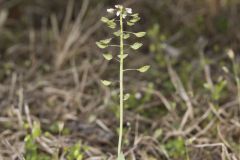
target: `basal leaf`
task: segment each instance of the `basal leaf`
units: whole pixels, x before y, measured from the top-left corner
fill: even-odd
[[[142,47],[143,44],[138,42],[137,42],[132,45],[130,47],[135,50],[140,49],[138,48]]]
[[[118,157],[117,160],[125,160],[125,158],[122,152]]]
[[[139,72],[143,73],[149,70],[150,66],[148,65],[142,67],[136,70],[140,71]]]

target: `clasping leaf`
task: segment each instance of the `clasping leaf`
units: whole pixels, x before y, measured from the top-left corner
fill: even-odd
[[[118,55],[118,58],[122,59],[121,58],[125,59],[128,55],[129,54],[124,54],[122,55]]]

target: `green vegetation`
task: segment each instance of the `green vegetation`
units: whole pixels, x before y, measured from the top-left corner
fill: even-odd
[[[38,144],[37,144],[36,140],[41,134],[41,130],[40,123],[38,122],[34,122],[33,127],[30,135],[29,133],[25,138],[24,140],[25,142],[25,146],[26,152],[25,159],[28,160],[51,160],[51,157],[43,153],[39,152]]]

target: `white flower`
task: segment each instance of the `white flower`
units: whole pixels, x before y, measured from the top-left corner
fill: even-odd
[[[120,5],[115,5],[115,8],[120,8]]]
[[[117,11],[116,15],[119,16],[121,12],[119,11]]]
[[[111,8],[110,8],[108,9],[107,10],[108,13],[113,13],[115,9]]]
[[[142,98],[142,94],[138,92],[138,93],[135,94],[135,98],[137,99],[141,99]]]
[[[126,8],[124,12],[123,10],[123,6],[119,5],[115,5],[116,11],[117,9],[116,15],[119,16],[120,16],[121,12],[123,12],[122,15],[123,18],[125,19],[127,16],[127,14],[132,14],[132,9],[130,8]]]
[[[132,9],[130,8],[126,8],[126,12],[130,14],[132,14]]]

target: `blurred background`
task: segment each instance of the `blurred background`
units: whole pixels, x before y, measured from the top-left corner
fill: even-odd
[[[238,160],[240,156],[240,83],[239,78],[240,0],[130,0],[126,1],[100,0],[0,0],[0,160],[103,160],[115,159],[118,133],[118,85],[106,89],[101,83],[100,79],[118,80],[118,64],[114,62],[106,62],[102,56],[102,50],[98,49],[95,43],[99,40],[111,36],[110,30],[100,22],[101,17],[107,15],[106,9],[111,8],[117,3],[132,8],[134,13],[140,13],[141,21],[133,27],[124,29],[134,32],[147,31],[147,36],[139,40],[145,45],[137,52],[133,52],[126,61],[127,68],[136,68],[148,64],[152,67],[147,73],[127,72],[125,76],[125,90],[132,95],[125,103],[124,136],[124,151],[128,160]],[[127,43],[131,44],[137,40],[132,39]]]

